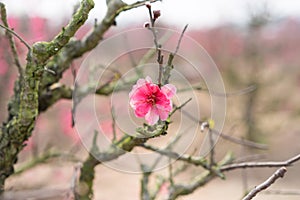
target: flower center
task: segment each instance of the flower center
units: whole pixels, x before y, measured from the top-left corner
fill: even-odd
[[[156,100],[156,98],[154,94],[150,94],[150,96],[149,94],[146,100],[147,103],[153,105],[155,104]]]

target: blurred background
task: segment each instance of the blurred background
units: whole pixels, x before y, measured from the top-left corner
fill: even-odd
[[[236,137],[246,138],[253,141],[268,144],[268,150],[262,151],[247,149],[223,140],[219,140],[216,150],[220,158],[228,150],[234,151],[236,157],[241,159],[251,155],[258,155],[257,160],[270,160],[279,161],[287,159],[300,152],[300,129],[299,125],[300,115],[300,1],[286,0],[250,0],[204,1],[190,0],[185,2],[177,0],[166,0],[153,5],[154,9],[161,10],[162,15],[156,25],[181,30],[185,24],[190,24],[186,35],[191,37],[204,47],[217,65],[222,75],[225,86],[228,93],[239,91],[250,86],[255,86],[257,90],[247,93],[230,95],[227,99],[227,112],[224,132]],[[72,152],[79,157],[86,155],[82,150],[78,136],[71,126],[71,102],[62,100],[40,115],[33,134],[20,156],[19,162],[16,167],[18,174],[9,178],[7,187],[17,194],[16,190],[28,190],[27,195],[35,196],[31,191],[47,188],[43,195],[50,194],[46,198],[58,199],[57,194],[69,187],[76,158],[65,158],[62,154]],[[29,0],[25,2],[18,0],[3,0],[7,8],[9,25],[30,44],[39,41],[47,41],[54,37],[68,21],[78,4],[78,0],[61,1],[57,0]],[[246,189],[249,189],[265,180],[275,169],[242,170],[227,173],[227,181],[215,180],[193,194],[179,199],[240,199]],[[117,172],[104,166],[98,166],[95,184],[95,199],[139,199],[139,176]],[[0,29],[0,123],[7,118],[7,103],[13,92],[13,85],[17,74],[4,32]],[[117,26],[111,28],[106,35],[106,38],[121,31],[142,26],[148,19],[148,14],[145,6],[121,14],[117,19]],[[270,188],[277,191],[300,191],[300,164],[296,164],[290,169],[284,178]],[[80,29],[75,37],[82,38],[91,28],[95,20],[101,21],[106,11],[105,1],[95,0],[95,7],[92,11],[88,23]],[[300,199],[299,195],[261,194],[255,199]],[[16,41],[21,60],[25,63],[26,50],[22,44]],[[63,78],[62,82],[72,85],[73,78],[69,70]],[[192,176],[198,173],[197,168],[191,168],[187,176],[179,177],[179,181],[186,181],[188,176]],[[33,162],[40,156],[44,159],[37,165]],[[74,64],[75,68],[79,66],[83,59],[78,59]],[[135,1],[123,1],[130,4]]]

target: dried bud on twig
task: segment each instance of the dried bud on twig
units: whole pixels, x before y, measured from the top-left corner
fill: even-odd
[[[152,8],[151,7],[151,4],[148,2],[145,3],[145,4],[148,9]]]
[[[153,13],[154,20],[156,20],[159,16],[160,18],[161,14],[160,10],[154,10]]]
[[[145,27],[143,28],[149,28],[150,27],[150,23],[149,22],[145,22],[143,26]]]

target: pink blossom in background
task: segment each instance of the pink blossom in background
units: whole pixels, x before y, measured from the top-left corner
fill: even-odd
[[[8,70],[8,67],[6,61],[2,58],[0,56],[0,76],[2,76],[6,74]]]
[[[132,90],[129,94],[130,102],[130,106],[134,109],[136,117],[142,118],[144,117],[149,125],[153,125],[158,122],[159,118],[163,121],[167,119],[169,114],[172,110],[172,103],[171,98],[175,95],[176,91],[176,87],[171,84],[166,84],[160,88],[158,85],[153,83],[151,78],[147,75],[146,79],[139,79],[135,85],[133,86]]]
[[[0,40],[0,76],[4,75],[6,74],[8,70],[8,66],[6,57],[6,53],[5,50],[10,48],[9,47],[9,46],[6,40],[1,37]]]
[[[60,111],[59,116],[62,132],[76,144],[79,143],[80,139],[80,138],[76,131],[73,129],[72,124],[72,115],[71,110],[64,108],[63,107]]]
[[[47,32],[46,27],[46,19],[45,19],[38,17],[34,17],[30,18],[30,25],[29,25],[31,30],[30,30],[32,34],[32,39],[36,41],[38,40],[42,40],[46,39],[45,37]]]
[[[34,150],[32,149],[36,146],[34,142],[33,136],[31,137],[26,141],[25,141],[23,145],[25,145],[24,149],[22,150],[25,151],[29,151]]]
[[[19,31],[15,29],[18,27],[19,27],[19,19],[17,17],[9,16],[7,20],[10,28],[14,30],[15,31]]]

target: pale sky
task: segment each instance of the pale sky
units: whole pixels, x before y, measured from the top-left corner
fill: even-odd
[[[215,26],[224,22],[230,22],[240,24],[246,23],[251,9],[253,13],[266,4],[276,18],[280,18],[288,16],[293,16],[300,17],[300,0],[184,0],[163,0],[162,4],[159,2],[154,5],[154,9],[160,9],[162,13],[161,21],[166,22],[173,26],[183,27],[185,24],[189,24],[189,28],[198,28]],[[48,18],[53,21],[59,21],[70,16],[73,10],[73,6],[80,1],[78,0],[0,0],[7,5],[8,14],[24,15],[22,14],[36,15]],[[140,23],[147,20],[147,11],[145,7],[141,7],[122,14],[118,19],[117,23],[121,26],[130,23]],[[96,4],[95,8],[92,10],[90,20],[95,18],[102,19],[106,9],[105,0],[94,0]],[[124,0],[124,2],[129,3],[136,2],[133,0]]]

